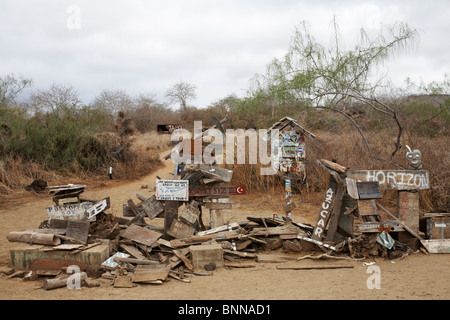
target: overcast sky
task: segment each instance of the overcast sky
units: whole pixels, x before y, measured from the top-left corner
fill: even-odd
[[[170,0],[126,1],[2,0],[0,7],[0,76],[11,73],[33,79],[35,89],[45,89],[54,83],[74,86],[84,104],[90,103],[103,89],[122,89],[134,96],[140,93],[154,93],[159,102],[167,102],[163,94],[174,83],[184,81],[197,85],[197,99],[190,104],[202,108],[230,94],[244,96],[249,86],[249,81],[256,73],[264,73],[266,65],[275,57],[280,57],[287,52],[294,29],[302,20],[310,23],[312,35],[325,44],[329,41],[330,21],[336,16],[345,43],[350,45],[356,42],[360,27],[375,33],[381,24],[386,25],[399,21],[406,22],[419,32],[420,42],[415,50],[399,56],[389,66],[390,77],[400,85],[406,77],[423,81],[442,80],[445,73],[450,73],[450,0],[335,1],[331,0]]]

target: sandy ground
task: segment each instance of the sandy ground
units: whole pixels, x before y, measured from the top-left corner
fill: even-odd
[[[36,300],[199,300],[322,300],[326,299],[341,300],[414,300],[418,299],[437,300],[446,300],[450,298],[450,255],[427,255],[417,252],[402,260],[398,259],[391,261],[380,258],[364,262],[374,262],[380,273],[380,289],[370,289],[372,269],[363,265],[363,261],[345,262],[355,267],[351,269],[317,270],[278,270],[275,263],[257,263],[255,268],[237,269],[218,269],[210,276],[190,276],[191,283],[182,283],[172,279],[162,285],[139,285],[133,288],[125,289],[112,288],[110,280],[99,279],[100,287],[71,290],[65,288],[49,291],[35,289],[41,285],[41,281],[25,282],[19,278],[6,279],[6,275],[0,274],[0,299],[5,300],[17,299]],[[23,204],[0,208],[0,266],[10,264],[9,248],[11,244],[5,239],[8,232],[38,227],[41,221],[46,220],[46,212],[45,208],[52,205],[51,196],[45,195]],[[111,208],[108,212],[122,216],[122,205],[130,198],[135,199],[136,192],[149,197],[154,187],[156,176],[169,179],[173,163],[167,161],[164,167],[141,180],[125,184],[110,182],[103,188],[87,188],[83,195],[89,198],[99,199],[110,196],[111,200]],[[242,203],[226,213],[226,219],[232,222],[245,220],[247,216],[259,217],[272,217],[273,211],[250,210]],[[301,215],[303,205],[299,204],[294,213],[293,221],[315,223]],[[336,261],[321,261],[304,260],[293,262],[298,265],[314,264],[323,265]],[[162,219],[154,219],[150,224],[162,226]],[[141,189],[142,185],[148,185],[148,189]],[[299,253],[292,256],[301,256],[306,253]],[[235,197],[234,202],[240,202]]]

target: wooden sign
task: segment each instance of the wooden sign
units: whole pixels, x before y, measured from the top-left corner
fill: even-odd
[[[329,221],[333,202],[336,195],[337,188],[338,184],[334,179],[330,178],[327,190],[325,196],[324,200],[321,206],[321,210],[319,214],[318,219],[311,238],[314,240],[321,241],[323,238],[326,227]]]
[[[347,178],[353,179],[357,181],[375,182],[379,182],[380,187],[385,189],[389,188],[399,190],[426,190],[430,188],[429,175],[429,171],[423,170],[347,170],[346,173]]]
[[[242,195],[246,193],[246,189],[245,186],[220,186],[220,187],[198,188],[193,188],[189,189],[189,196],[195,196],[200,197],[205,196],[223,196],[238,195]]]
[[[189,180],[156,180],[156,200],[175,201],[189,201]]]
[[[85,217],[85,213],[87,209],[88,209],[92,206],[92,202],[82,202],[84,203],[61,206],[55,206],[46,208],[47,214],[49,220],[53,219],[70,220],[81,220]]]

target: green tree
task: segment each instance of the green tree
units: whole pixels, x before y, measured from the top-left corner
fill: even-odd
[[[359,130],[369,152],[371,151],[370,145],[361,129],[351,117],[346,113],[346,106],[359,102],[393,119],[397,126],[398,131],[392,158],[400,148],[403,129],[396,111],[387,101],[379,97],[385,97],[388,92],[386,89],[392,86],[386,74],[380,74],[380,68],[390,58],[408,48],[412,48],[417,38],[417,32],[405,23],[396,23],[395,25],[383,27],[375,37],[370,36],[365,30],[361,29],[359,42],[351,49],[344,48],[336,19],[331,22],[333,44],[329,47],[321,44],[312,35],[306,22],[302,22],[295,31],[287,54],[282,59],[274,59],[267,67],[266,74],[255,76],[253,92],[258,95],[263,91],[279,103],[292,103],[300,101],[306,106],[329,109],[340,113],[353,123]]]

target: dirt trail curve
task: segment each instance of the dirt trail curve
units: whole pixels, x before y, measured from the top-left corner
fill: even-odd
[[[99,279],[101,286],[96,288],[83,288],[79,290],[70,290],[65,288],[49,291],[35,289],[41,283],[33,282],[23,282],[20,278],[6,279],[6,275],[0,274],[0,300],[19,299],[49,299],[53,300],[66,299],[92,300],[99,299],[200,300],[276,300],[323,299],[450,299],[450,255],[434,255],[414,254],[403,260],[388,261],[380,258],[375,261],[379,268],[381,289],[370,289],[370,277],[374,271],[360,262],[348,262],[355,267],[351,269],[321,270],[278,270],[275,263],[258,263],[255,268],[243,269],[221,269],[214,271],[213,276],[199,277],[190,277],[191,283],[183,283],[173,280],[160,286],[142,285],[129,289],[118,289],[111,286],[110,280]],[[50,196],[18,206],[12,209],[0,209],[0,266],[10,264],[9,244],[5,237],[9,232],[24,230],[28,228],[37,228],[41,222],[47,218],[45,208],[52,204]],[[87,188],[83,196],[94,199],[111,198],[111,213],[122,217],[122,205],[139,193],[148,197],[155,186],[156,175],[162,178],[170,178],[174,166],[170,160],[163,162],[164,166],[155,172],[139,180],[121,185],[94,190]],[[245,219],[249,213],[238,206],[227,213],[229,221],[240,221]],[[270,217],[272,212],[252,211],[251,216]],[[311,261],[303,260],[297,262],[306,264],[317,263],[328,263],[328,261]],[[152,224],[162,223],[162,219],[153,219]],[[141,189],[141,185],[147,185],[149,189]]]

